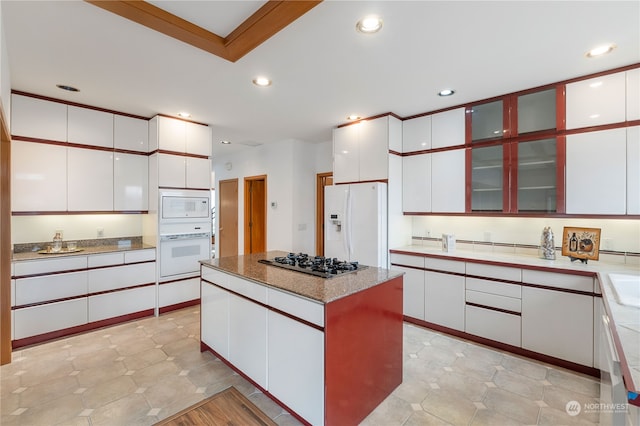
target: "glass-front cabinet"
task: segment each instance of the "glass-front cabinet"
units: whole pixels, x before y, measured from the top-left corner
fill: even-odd
[[[564,139],[556,137],[557,128],[556,111],[557,100],[556,87],[533,92],[508,96],[502,99],[472,106],[466,111],[470,116],[466,124],[471,126],[467,141],[471,149],[469,161],[471,195],[467,211],[476,212],[511,213],[558,213],[558,198],[559,154],[562,150]]]

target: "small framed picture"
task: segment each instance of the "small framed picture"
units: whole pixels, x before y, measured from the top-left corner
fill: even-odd
[[[598,260],[599,256],[599,250],[601,229],[597,228],[564,227],[563,231],[562,248],[562,255],[570,257],[571,259]]]

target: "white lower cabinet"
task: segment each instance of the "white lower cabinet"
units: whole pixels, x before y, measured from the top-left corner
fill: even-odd
[[[43,302],[67,298],[87,294],[87,271],[57,274],[23,278],[16,279],[16,290],[15,301],[17,306]]]
[[[587,366],[593,366],[593,300],[593,296],[584,295],[531,287],[522,287],[522,347],[526,349]]]
[[[430,271],[425,271],[425,296],[424,300],[425,310],[425,321],[437,324],[457,330],[464,331],[465,325],[465,276],[449,274]]]
[[[324,424],[324,333],[300,322],[269,310],[267,335],[268,349],[268,388],[269,392],[313,425]]]
[[[231,294],[229,301],[229,361],[263,388],[267,389],[267,309],[244,298]]]
[[[88,318],[89,322],[93,322],[126,315],[147,310],[155,309],[155,286],[150,285],[148,286],[105,293],[88,297]]]
[[[89,278],[88,292],[91,293],[114,290],[134,286],[146,284],[155,283],[155,272],[156,266],[155,262],[143,263],[105,268],[93,269],[88,270]]]
[[[159,288],[159,295],[158,293],[159,300],[158,304],[161,308],[189,301],[200,298],[199,278],[197,277],[168,283],[160,283]]]
[[[520,316],[505,313],[476,306],[466,305],[466,325],[465,332],[499,342],[506,343],[520,348],[521,342],[521,320]]]
[[[226,359],[229,359],[229,304],[230,292],[203,281],[201,284],[201,324],[207,324],[201,328],[201,340],[213,350]],[[203,269],[214,271],[209,268]]]
[[[80,297],[80,298],[30,307],[14,310],[14,339],[21,339],[42,334],[85,324],[88,322],[87,309],[87,297]]]
[[[414,318],[425,320],[425,272],[424,270],[394,266],[393,269],[404,272],[405,274],[403,278],[403,311],[404,315]]]

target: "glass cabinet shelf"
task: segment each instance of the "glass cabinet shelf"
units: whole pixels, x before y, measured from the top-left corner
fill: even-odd
[[[519,143],[517,147],[518,163],[517,170],[518,190],[517,195],[518,211],[541,212],[556,212],[556,171],[557,167],[556,160],[556,142],[555,138]]]

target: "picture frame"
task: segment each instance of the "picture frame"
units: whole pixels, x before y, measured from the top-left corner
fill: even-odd
[[[578,259],[586,263],[587,260],[599,260],[599,252],[601,229],[597,228],[571,227],[563,227],[562,250],[562,255],[567,256],[573,261]]]

